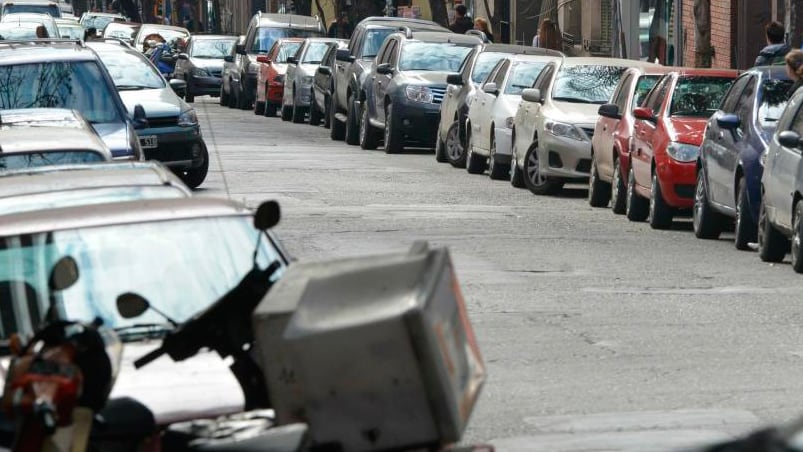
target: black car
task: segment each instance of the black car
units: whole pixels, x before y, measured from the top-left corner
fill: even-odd
[[[229,55],[237,42],[237,36],[209,35],[194,35],[189,38],[184,51],[178,55],[173,77],[184,80],[187,84],[184,98],[188,102],[193,102],[195,96],[204,95],[219,96],[221,88],[221,79],[225,56]]]
[[[348,41],[342,40],[338,40],[336,45],[332,46],[324,56],[313,77],[313,85],[310,109],[310,124],[316,126],[322,121],[326,128],[330,128],[330,105],[334,89],[333,72],[335,61],[335,57],[338,50],[347,48]]]
[[[440,106],[445,95],[448,75],[457,71],[468,55],[481,41],[474,36],[437,32],[413,32],[409,29],[404,32],[395,33],[387,38],[378,53],[375,66],[369,78],[365,101],[360,103],[361,115],[359,139],[361,147],[365,149],[376,148],[384,130],[384,148],[387,153],[400,152],[406,143],[433,148],[440,116]]]

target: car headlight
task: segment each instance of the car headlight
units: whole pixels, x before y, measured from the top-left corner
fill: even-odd
[[[680,162],[692,162],[697,160],[699,156],[699,147],[697,146],[683,143],[671,142],[667,147],[667,154],[673,159]]]
[[[248,72],[251,74],[256,74],[259,72],[260,64],[258,63],[250,63],[248,66]]]
[[[579,141],[585,141],[586,137],[573,125],[554,121],[547,121],[545,124],[545,130],[549,133],[555,136],[567,138]]]
[[[431,103],[433,99],[433,95],[431,90],[427,87],[423,86],[407,86],[405,91],[407,99],[414,102]]]
[[[195,67],[197,68],[193,68],[192,73],[193,76],[202,77],[207,77],[210,75],[207,69],[203,68],[201,68]]]
[[[313,81],[313,76],[303,76],[302,79],[302,85],[307,86],[308,86],[312,85]]]
[[[508,129],[512,129],[514,126],[514,117],[507,117],[505,121],[505,127]]]
[[[189,109],[182,111],[179,116],[178,121],[178,126],[185,127],[198,126],[198,121],[196,113],[193,108],[189,108]]]

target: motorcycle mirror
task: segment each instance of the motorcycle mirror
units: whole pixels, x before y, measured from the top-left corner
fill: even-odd
[[[140,316],[150,308],[150,304],[145,298],[138,294],[130,292],[126,292],[118,296],[116,300],[116,304],[118,312],[123,318],[128,319],[134,318]]]
[[[65,290],[71,286],[78,280],[79,272],[77,262],[70,256],[65,256],[59,259],[52,269],[48,283],[49,288],[53,291]]]
[[[281,217],[280,206],[276,201],[271,200],[261,203],[258,207],[254,216],[254,227],[258,230],[265,231],[273,227],[278,224]]]

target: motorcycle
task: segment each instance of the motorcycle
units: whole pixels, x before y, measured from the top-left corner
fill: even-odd
[[[447,251],[443,249],[430,250],[426,243],[416,243],[409,252],[321,263],[293,264],[278,279],[279,261],[260,268],[256,261],[240,283],[203,311],[165,335],[160,346],[134,362],[138,369],[165,355],[174,361],[187,360],[205,348],[233,361],[230,368],[244,392],[246,413],[216,421],[201,421],[172,426],[164,433],[162,445],[172,450],[266,450],[277,451],[338,450],[410,450],[493,451],[491,446],[456,447],[484,381],[485,372]],[[122,318],[135,318],[150,310],[160,314],[160,309],[136,293],[124,293],[117,298],[117,309]],[[281,218],[275,201],[261,204],[254,215],[254,227],[261,232],[256,244]],[[350,356],[333,357],[330,347],[337,344],[352,352]],[[354,291],[355,278],[361,282],[362,290]],[[377,348],[384,347],[386,354],[376,355]]]
[[[158,43],[154,42],[146,54],[149,59],[157,68],[162,75],[168,80],[171,78],[175,70],[175,66],[177,58],[173,48],[168,43],[164,42]]]

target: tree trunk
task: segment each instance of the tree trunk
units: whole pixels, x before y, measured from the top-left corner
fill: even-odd
[[[695,67],[708,68],[712,66],[713,49],[711,46],[711,28],[710,5],[710,0],[694,0],[694,7],[695,31],[695,41],[696,45],[695,58]]]
[[[448,15],[445,2],[444,0],[429,0],[429,3],[432,15],[432,20],[435,22],[444,26],[449,26]]]
[[[216,34],[222,34],[221,15],[221,9],[220,0],[213,0],[213,9],[214,19],[211,24],[213,29],[211,31]]]

